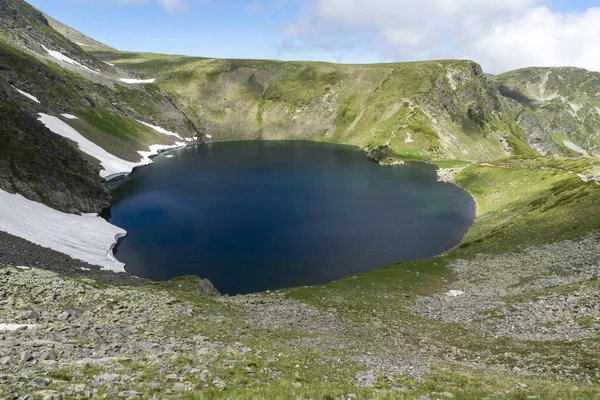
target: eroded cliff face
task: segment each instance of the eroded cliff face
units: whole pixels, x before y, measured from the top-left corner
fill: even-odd
[[[600,154],[600,73],[577,68],[567,67],[563,68],[528,68],[509,72],[493,77],[490,82],[497,87],[504,96],[519,104],[520,108],[514,104],[518,124],[526,132],[529,144],[542,154],[575,156]]]

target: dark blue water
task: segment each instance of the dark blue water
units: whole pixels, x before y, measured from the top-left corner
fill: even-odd
[[[221,293],[236,294],[288,287],[319,284],[398,262],[433,256],[458,244],[474,219],[474,202],[467,193],[453,185],[436,182],[435,166],[419,163],[409,163],[403,166],[383,167],[369,160],[363,152],[353,147],[305,142],[253,142],[222,143],[184,149],[155,158],[155,164],[139,169],[115,188],[110,222],[127,230],[129,234],[118,247],[117,258],[127,264],[126,270],[134,275],[160,280],[191,274],[210,279]]]

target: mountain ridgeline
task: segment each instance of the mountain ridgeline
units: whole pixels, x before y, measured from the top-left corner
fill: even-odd
[[[288,62],[261,60],[232,60],[122,52],[112,49],[48,17],[21,0],[0,0],[0,104],[6,121],[2,141],[8,143],[0,156],[0,187],[65,211],[99,211],[106,203],[106,194],[97,176],[98,162],[72,147],[59,157],[48,157],[54,147],[68,148],[66,140],[52,133],[36,120],[39,112],[57,116],[64,113],[78,117],[64,122],[110,153],[129,161],[139,161],[138,151],[146,150],[150,144],[173,144],[172,140],[146,124],[159,126],[199,142],[250,139],[297,139],[356,145],[381,159],[406,160],[426,160],[436,163],[460,161],[488,161],[514,155],[554,154],[572,155],[595,154],[600,114],[596,87],[600,81],[600,74],[574,69],[539,69],[519,71],[492,77],[486,76],[479,65],[471,61],[453,60],[365,65],[342,65],[314,62]],[[50,195],[61,181],[61,195]],[[39,102],[33,101],[18,91],[33,95]],[[84,168],[72,167],[80,162],[90,164]],[[45,167],[29,171],[34,164]]]
[[[381,146],[389,147],[389,151],[399,157],[441,159],[486,160],[529,151],[524,134],[513,121],[512,110],[499,92],[490,86],[479,65],[469,61],[444,61],[367,65],[340,65],[324,63],[245,60],[220,60],[100,51],[94,53],[97,57],[143,75],[157,78],[157,85],[173,94],[177,102],[193,121],[216,140],[257,139],[300,139],[352,144],[368,150]]]

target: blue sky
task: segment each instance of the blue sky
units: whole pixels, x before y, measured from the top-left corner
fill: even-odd
[[[485,0],[299,0],[29,0],[31,4],[77,30],[118,49],[229,58],[303,59],[342,62],[370,62],[449,58],[470,58],[482,63],[487,71],[495,72],[532,65],[570,65],[600,70],[600,63],[591,53],[600,54],[600,3],[596,0]]]

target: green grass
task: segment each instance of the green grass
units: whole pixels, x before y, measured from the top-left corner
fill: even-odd
[[[197,126],[206,128],[215,140],[258,139],[287,139],[310,140],[356,145],[362,148],[372,148],[386,143],[397,153],[412,159],[427,159],[431,158],[469,160],[493,159],[504,155],[499,139],[504,136],[517,154],[526,153],[527,145],[519,128],[508,120],[493,117],[503,107],[495,93],[488,90],[484,78],[476,73],[476,64],[465,61],[440,60],[436,61],[366,65],[344,65],[314,62],[286,62],[266,60],[225,60],[144,53],[128,53],[112,51],[93,51],[95,56],[141,76],[157,78],[157,86],[172,94],[172,98]],[[471,76],[472,80],[452,92],[445,77],[448,70],[459,70]],[[485,118],[465,131],[464,124],[476,104],[485,114]],[[457,139],[464,146],[456,146],[439,140],[438,130]]]

